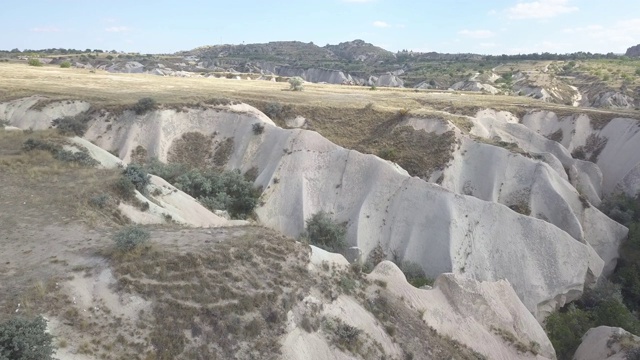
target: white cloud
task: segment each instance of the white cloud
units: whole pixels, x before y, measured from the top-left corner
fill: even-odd
[[[640,41],[640,18],[633,18],[635,19],[620,20],[612,24],[605,26],[599,24],[582,27],[569,28],[563,29],[564,33],[576,36],[580,38],[588,40],[591,44],[608,45],[610,50],[608,51],[623,51],[627,47],[636,44]]]
[[[108,32],[126,32],[130,31],[130,28],[126,26],[115,26],[111,27],[105,28],[105,31]]]
[[[495,36],[495,33],[489,30],[469,30],[465,29],[460,31],[459,30],[458,34],[461,35],[471,38],[479,39],[488,38]]]
[[[511,19],[548,19],[562,14],[574,12],[579,10],[579,7],[569,5],[569,0],[537,0],[539,1],[525,2],[521,2],[512,7],[505,10],[507,16]]]
[[[372,24],[373,26],[381,28],[387,28],[391,26],[387,23],[383,21],[374,21]]]
[[[50,33],[55,32],[59,32],[62,30],[56,27],[36,27],[29,30],[33,32]]]
[[[492,42],[483,42],[478,44],[480,45],[478,46],[485,48],[494,48],[498,46],[496,43]]]

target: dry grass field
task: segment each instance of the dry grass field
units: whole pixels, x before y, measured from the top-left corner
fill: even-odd
[[[377,88],[374,92],[367,87],[307,83],[303,92],[289,92],[287,83],[251,80],[238,80],[218,78],[189,78],[165,77],[143,74],[120,74],[97,71],[93,73],[85,69],[64,69],[52,66],[32,67],[22,64],[0,64],[0,102],[37,94],[56,99],[84,99],[98,107],[105,106],[129,105],[144,97],[152,97],[162,104],[193,104],[213,98],[226,98],[251,103],[279,102],[283,104],[340,108],[362,108],[371,103],[378,109],[383,111],[405,109],[411,110],[424,109],[444,110],[449,108],[460,109],[482,107],[501,109],[572,109],[561,105],[545,103],[525,97],[495,96],[475,93],[386,88]],[[579,112],[603,112],[590,109],[573,109]],[[621,114],[633,114],[633,112],[615,112]]]

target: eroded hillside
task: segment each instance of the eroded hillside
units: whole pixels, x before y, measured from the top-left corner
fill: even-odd
[[[235,355],[246,358],[279,351],[284,358],[402,357],[439,358],[444,354],[505,359],[534,357],[555,358],[554,350],[538,322],[613,272],[628,229],[599,211],[600,202],[619,192],[634,196],[640,186],[636,113],[632,112],[577,109],[525,98],[395,90],[370,91],[357,88],[310,85],[302,92],[283,91],[282,84],[214,79],[170,79],[142,75],[88,74],[76,70],[30,69],[5,64],[0,70],[9,80],[1,86],[5,102],[0,105],[0,121],[18,129],[4,133],[8,155],[25,159],[17,163],[37,170],[37,157],[52,146],[38,145],[36,153],[19,150],[32,131],[71,152],[85,153],[107,168],[152,161],[189,163],[193,167],[240,171],[262,193],[250,222],[273,230],[251,226],[245,221],[227,219],[156,176],[143,192],[96,210],[87,187],[70,207],[76,217],[67,219],[78,234],[96,232],[97,245],[85,245],[83,255],[67,249],[70,259],[51,258],[51,266],[92,258],[85,280],[61,278],[52,283],[70,282],[59,301],[45,301],[66,311],[74,292],[100,281],[113,284],[84,299],[83,307],[100,309],[99,299],[131,299],[135,313],[124,314],[132,329],[122,353],[149,354],[158,358]],[[428,277],[438,277],[432,290],[412,288],[396,265],[382,261],[368,276],[349,266],[344,258],[293,242],[305,231],[306,220],[323,210],[346,228],[347,258],[366,264],[387,259],[417,265]],[[153,224],[151,245],[133,257],[113,255],[110,237],[114,223],[130,221]],[[66,140],[58,135],[40,135],[63,117],[82,123],[81,138]],[[109,176],[97,175],[103,188],[118,177],[119,171],[61,167],[60,173],[105,171]],[[153,96],[160,104],[139,113],[132,105],[140,97]],[[30,286],[15,286],[6,314]],[[264,312],[273,302],[284,304],[277,319]],[[24,181],[13,160],[7,162],[16,185]],[[74,321],[60,325],[76,345]],[[82,351],[107,352],[111,348],[89,342]],[[52,315],[57,309],[37,305],[31,310]],[[446,335],[474,350],[461,348],[436,334]],[[273,320],[273,332],[254,333]],[[212,227],[216,230],[188,230],[180,226]],[[38,86],[29,80],[35,74],[45,79]],[[11,271],[6,272],[15,285],[20,283]],[[100,219],[81,226],[77,220]],[[185,334],[165,341],[166,336],[181,332]],[[414,333],[429,334],[422,342]],[[408,321],[416,311],[420,321]],[[347,343],[340,335],[352,332]],[[76,346],[69,356],[80,356]]]

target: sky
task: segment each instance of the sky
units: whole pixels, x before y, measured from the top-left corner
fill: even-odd
[[[0,50],[21,49],[64,48],[113,50],[146,53],[171,53],[206,45],[262,43],[272,41],[293,41],[312,42],[320,46],[360,39],[394,52],[406,49],[421,52],[500,54],[510,54],[542,52],[565,53],[580,51],[599,53],[624,53],[627,48],[640,43],[640,0],[337,0],[238,0],[234,1],[116,0],[35,0],[25,1],[4,0],[0,14]]]

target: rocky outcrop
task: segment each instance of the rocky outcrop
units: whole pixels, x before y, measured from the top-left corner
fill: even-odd
[[[507,281],[480,282],[459,275],[442,274],[436,280],[432,289],[418,289],[410,285],[399,268],[393,262],[383,261],[365,278],[375,284],[386,284],[383,288],[368,290],[363,300],[346,294],[339,295],[332,302],[314,295],[314,290],[289,315],[290,326],[283,338],[283,359],[310,360],[343,359],[337,348],[328,343],[322,332],[307,332],[298,325],[316,309],[321,308],[318,317],[332,318],[338,317],[345,323],[358,329],[379,344],[388,358],[407,358],[412,353],[419,359],[467,358],[449,353],[447,357],[441,352],[442,338],[451,347],[465,351],[449,341],[453,340],[467,346],[488,359],[508,360],[519,359],[555,359],[555,352],[541,326],[523,305]],[[319,278],[326,274],[328,268],[340,271],[348,271],[349,264],[344,257],[324,251],[312,246],[311,261],[308,269]],[[369,309],[381,303],[386,307],[384,316],[405,322],[392,337]],[[403,336],[418,338],[426,349],[410,348]],[[409,334],[403,331],[406,326],[412,329]],[[428,328],[434,329],[439,334],[435,336]]]
[[[144,73],[144,65],[138,62],[134,61],[123,63],[116,63],[106,68],[107,72],[122,73]]]
[[[629,48],[628,48],[625,54],[626,56],[633,57],[640,57],[640,44],[638,45],[633,46]]]
[[[634,103],[635,99],[629,96],[619,92],[613,91],[607,91],[598,94],[591,103],[591,106],[601,108],[613,108],[632,109],[635,107]]]
[[[151,156],[166,160],[171,143],[187,132],[198,132],[214,137],[214,143],[232,137],[234,145],[226,167],[246,171],[254,167],[258,169],[256,184],[265,188],[262,198],[263,205],[255,211],[262,223],[287,235],[296,237],[302,232],[307,218],[321,210],[333,213],[337,221],[347,223],[347,234],[350,245],[359,247],[364,257],[377,246],[406,260],[419,263],[430,276],[450,272],[483,281],[508,280],[527,308],[539,318],[559,306],[580,296],[585,284],[591,284],[601,273],[606,263],[597,254],[601,251],[584,240],[578,240],[552,223],[519,214],[506,206],[474,197],[457,194],[437,185],[410,176],[401,168],[371,155],[366,155],[339,147],[312,131],[279,129],[261,113],[246,105],[235,105],[224,112],[220,107],[206,110],[194,109],[183,112],[160,110],[141,116],[126,112],[116,117],[104,114],[95,119],[85,136],[103,148],[118,149],[121,158],[128,161],[134,148],[141,144]],[[476,135],[490,138],[492,133],[506,135],[508,126],[491,126],[495,121],[486,116],[479,118],[473,130]],[[532,138],[530,130],[522,125],[512,124],[518,131],[511,129],[514,138],[524,141],[524,134],[538,146],[546,144],[542,136]],[[257,121],[266,122],[265,131],[259,135],[253,134],[252,125]],[[17,108],[21,106],[18,101],[4,107]],[[536,165],[546,171],[551,172],[545,165]],[[561,145],[556,143],[558,153],[562,154]],[[9,117],[11,124],[19,120]],[[49,125],[42,118],[43,128]]]
[[[386,282],[388,290],[399,298],[404,298],[410,307],[425,311],[420,314],[421,319],[438,332],[469,346],[490,359],[523,359],[527,358],[548,359],[555,359],[555,352],[541,326],[522,304],[508,282],[504,280],[493,282],[480,282],[464,276],[449,274],[440,275],[436,280],[432,289],[428,290],[418,289],[408,284],[402,272],[392,263],[387,261],[379,264],[367,278]],[[503,334],[512,336],[510,342],[504,340]],[[521,351],[516,349],[519,344]],[[527,347],[530,351],[523,350]]]
[[[586,115],[558,117],[555,113],[544,111],[537,111],[524,116],[521,124],[544,137],[555,137],[558,144],[552,148],[549,142],[549,148],[565,167],[569,167],[569,174],[574,187],[581,190],[585,196],[592,200],[590,193],[594,192],[602,197],[621,192],[634,196],[640,192],[640,124],[637,120],[624,118],[615,118],[605,123],[594,123]],[[582,171],[573,171],[571,163],[565,155],[574,155],[591,161],[588,162],[573,160],[577,170],[581,167]],[[521,148],[534,141],[521,141]],[[575,180],[579,175],[585,179],[579,181]]]
[[[341,71],[311,68],[312,69],[305,69],[281,66],[277,66],[275,69],[275,73],[280,76],[291,77],[297,76],[302,78],[306,81],[316,83],[345,84],[354,84],[354,80],[350,75],[346,75]]]
[[[578,360],[618,360],[635,359],[640,353],[640,338],[620,328],[616,328],[604,326],[590,329],[583,337],[581,345],[577,349],[573,359]],[[635,357],[628,357],[631,353],[635,354]]]
[[[371,86],[394,87],[404,87],[404,82],[401,78],[391,73],[387,73],[389,74],[385,74],[378,76],[372,76],[367,80],[367,85]]]
[[[496,94],[500,91],[492,85],[484,84],[478,81],[461,81],[451,86],[449,90],[470,91],[476,91],[487,92],[492,94]]]

